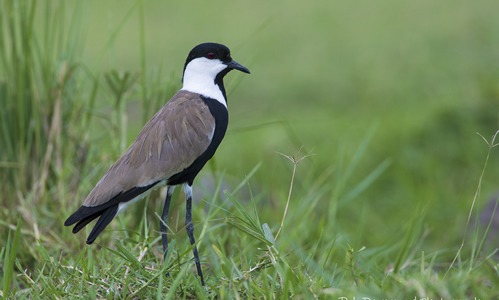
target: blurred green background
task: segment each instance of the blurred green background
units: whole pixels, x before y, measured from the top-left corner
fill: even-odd
[[[245,179],[254,167],[262,164],[249,180],[261,222],[269,223],[274,233],[279,226],[286,202],[293,165],[279,153],[298,157],[309,154],[298,166],[286,224],[290,238],[281,240],[284,251],[309,250],[315,240],[339,240],[341,248],[393,249],[378,252],[379,274],[395,261],[402,239],[412,234],[414,252],[443,253],[446,266],[452,260],[463,237],[468,216],[489,149],[479,133],[489,141],[499,128],[499,6],[498,1],[218,1],[66,1],[38,2],[33,16],[34,30],[38,37],[24,53],[35,53],[37,64],[18,58],[33,79],[33,101],[28,103],[29,116],[45,116],[18,126],[13,112],[18,102],[31,96],[23,92],[26,85],[18,85],[16,94],[10,87],[17,61],[13,59],[12,36],[23,36],[21,29],[10,32],[8,7],[23,7],[25,2],[4,1],[1,21],[3,59],[0,68],[0,100],[4,102],[0,163],[2,226],[13,229],[18,211],[25,223],[36,224],[47,237],[45,242],[61,249],[79,247],[82,236],[73,237],[61,223],[81,202],[106,169],[131,143],[147,119],[181,87],[181,74],[187,52],[195,45],[209,41],[223,43],[231,48],[233,58],[251,70],[251,75],[233,72],[226,77],[230,118],[229,130],[214,159],[200,177],[227,181],[229,190]],[[499,156],[495,147],[488,161],[473,215],[473,220],[499,190]],[[50,138],[50,123],[59,104],[62,111],[62,121],[55,144]],[[62,85],[62,102],[37,100],[39,95],[55,95]],[[26,224],[29,237],[24,243],[40,239],[38,227]],[[112,85],[123,79],[126,87],[120,94]],[[45,75],[39,75],[36,70],[50,65],[54,67]],[[151,215],[159,209],[159,201],[150,201]],[[239,192],[237,200],[247,204],[250,196]],[[46,82],[48,89],[36,88],[37,82]],[[499,245],[489,243],[490,252]],[[207,198],[214,192],[202,194]]]
[[[215,158],[218,166],[232,176],[240,178],[259,162],[265,162],[256,176],[259,188],[266,194],[284,192],[289,178],[285,162],[276,152],[293,155],[302,147],[305,154],[315,154],[300,166],[299,172],[313,178],[334,169],[324,184],[334,185],[342,175],[340,162],[351,160],[355,149],[373,131],[367,150],[354,173],[351,184],[363,178],[383,161],[388,160],[390,164],[371,186],[337,213],[347,224],[346,229],[359,230],[355,224],[362,224],[369,233],[363,243],[376,244],[392,236],[406,220],[421,206],[426,207],[429,238],[439,244],[435,247],[450,246],[460,237],[473,197],[488,148],[476,131],[489,139],[499,127],[499,18],[495,17],[499,5],[493,1],[468,2],[464,1],[373,2],[303,1],[274,2],[270,1],[192,1],[186,4],[145,1],[145,49],[148,72],[155,73],[160,68],[178,87],[185,56],[192,46],[205,41],[221,42],[231,47],[234,58],[252,71],[252,75],[230,74],[226,81],[230,111],[230,129]],[[86,42],[83,62],[94,72],[112,69],[135,71],[140,67],[139,24],[137,16],[124,17],[134,8],[135,0],[88,4],[85,20]],[[492,156],[485,178],[479,207],[498,190],[498,154]],[[133,139],[142,125],[131,105],[129,139]],[[358,211],[364,211],[377,226],[365,226]],[[319,205],[325,207],[332,197],[325,195]],[[114,34],[110,49],[104,48]],[[261,209],[273,209],[270,202]],[[141,100],[132,96],[130,102]],[[300,186],[304,191],[312,186]]]

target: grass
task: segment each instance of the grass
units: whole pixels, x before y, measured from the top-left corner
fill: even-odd
[[[322,0],[313,5],[293,1],[288,5],[235,2],[195,3],[203,9],[193,13],[191,6],[150,1],[86,2],[5,0],[0,3],[0,164],[0,296],[13,299],[80,298],[158,299],[169,298],[302,298],[439,299],[494,299],[498,297],[497,225],[490,216],[498,209],[490,199],[497,191],[498,74],[492,62],[497,61],[498,29],[496,2],[466,3],[444,2],[340,4]],[[117,218],[92,246],[85,246],[83,234],[74,235],[62,222],[81,202],[108,166],[128,146],[146,120],[177,90],[185,52],[197,42],[217,39],[232,47],[235,59],[251,68],[252,76],[229,75],[226,83],[231,114],[229,131],[215,157],[197,179],[193,220],[207,288],[200,287],[184,227],[183,197],[175,192],[170,223],[171,251],[163,264],[158,223],[162,194],[158,191]],[[488,216],[482,217],[487,201],[493,204]],[[206,15],[214,16],[206,27]]]

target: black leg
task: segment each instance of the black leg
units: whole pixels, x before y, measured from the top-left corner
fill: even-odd
[[[170,206],[171,198],[172,194],[174,190],[175,186],[168,186],[167,189],[167,193],[161,218],[160,223],[160,228],[162,240],[163,252],[164,262],[165,260],[168,249],[167,230],[169,206]]]
[[[198,252],[195,244],[194,231],[194,227],[192,223],[192,187],[186,183],[184,186],[184,190],[186,197],[186,229],[191,245],[193,245],[193,253],[198,274],[200,278],[202,286],[205,286],[205,284],[200,263]]]

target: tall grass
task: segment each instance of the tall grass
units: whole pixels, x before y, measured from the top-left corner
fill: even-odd
[[[44,192],[50,191],[60,196],[63,188],[61,184],[73,170],[81,169],[85,163],[88,150],[87,140],[85,129],[91,121],[96,85],[90,85],[90,92],[84,91],[81,83],[84,73],[79,65],[82,52],[82,41],[80,12],[82,4],[76,4],[70,11],[64,1],[52,1],[41,5],[34,1],[8,1],[1,1],[0,20],[2,31],[0,42],[0,102],[3,108],[0,112],[1,135],[0,168],[1,192],[5,195],[17,195],[12,199],[3,199],[2,204],[13,207],[20,199],[28,199],[32,203],[38,203]],[[73,186],[69,189],[74,189],[79,180],[74,177]],[[68,165],[75,169],[68,170]]]
[[[83,69],[80,60],[84,39],[81,27],[82,2],[67,8],[65,1],[51,1],[47,2],[6,0],[0,2],[0,107],[0,195],[1,240],[7,239],[7,244],[2,243],[3,257],[2,271],[4,296],[17,292],[20,286],[17,274],[20,270],[19,259],[34,256],[23,250],[37,251],[32,242],[56,244],[57,236],[46,236],[53,221],[59,226],[60,211],[74,195],[80,184],[89,153],[89,142],[86,129],[92,121],[93,111],[98,85]],[[16,221],[15,232],[12,238],[6,236]],[[42,253],[37,253],[36,258],[44,257]],[[31,229],[27,235],[26,228]]]

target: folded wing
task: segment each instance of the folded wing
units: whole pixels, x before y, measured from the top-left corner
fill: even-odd
[[[121,204],[138,198],[164,181],[186,169],[207,149],[211,142],[215,128],[215,120],[208,107],[199,95],[185,91],[180,91],[146,124],[126,153],[117,160],[109,169],[86,198],[81,207],[66,220],[65,225],[69,226],[76,223],[73,232],[77,232],[94,219],[101,217],[87,239],[87,243],[93,242],[99,233],[105,228],[118,212]]]

